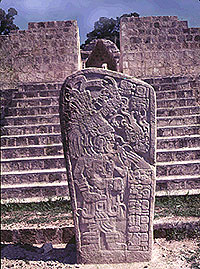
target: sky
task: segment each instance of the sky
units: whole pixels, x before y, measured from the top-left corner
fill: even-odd
[[[187,20],[189,24],[189,27],[200,27],[200,0],[1,0],[0,7],[6,11],[11,7],[15,8],[18,12],[18,14],[15,18],[14,23],[21,29],[27,29],[29,22],[69,20],[77,20],[79,28],[81,40],[81,44],[85,41],[87,33],[93,30],[94,22],[98,20],[101,17],[115,18],[120,16],[125,13],[131,13],[136,12],[140,14],[140,17],[149,16],[162,16],[167,15],[174,16],[172,15],[178,16],[179,20]]]

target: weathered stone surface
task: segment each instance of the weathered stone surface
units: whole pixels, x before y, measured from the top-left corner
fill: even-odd
[[[74,215],[78,256],[78,263],[114,263],[144,261],[151,259],[152,243],[152,229],[155,177],[155,102],[154,91],[150,85],[119,73],[95,68],[90,68],[69,76],[62,87],[60,99],[60,113],[62,137],[66,161],[67,173]]]
[[[39,169],[46,169],[63,168],[64,164],[64,160],[62,155],[60,156],[50,156],[42,158],[39,157],[41,156],[36,157],[13,159],[6,159],[2,160],[2,172],[6,172],[19,171],[24,171],[24,170],[28,171],[32,169],[34,170],[34,169],[38,170]]]
[[[1,79],[0,83],[1,87],[7,88],[11,85],[18,85],[18,83],[33,82],[60,82],[62,83],[65,77],[80,69],[80,45],[77,22],[75,21],[54,21],[52,22],[30,23],[29,22],[28,29],[23,31],[19,30],[13,32],[8,36],[0,36],[0,42],[1,46],[0,51],[0,56],[2,60],[0,67],[0,75]],[[32,25],[36,26],[33,29]]]
[[[35,114],[37,115],[21,116],[15,117],[17,116],[10,117],[6,117],[5,120],[6,125],[12,125],[10,126],[21,125],[26,125],[37,124],[41,124],[58,123],[59,121],[59,119],[58,114],[45,114],[41,115]]]
[[[200,28],[194,28],[197,33],[189,34],[187,33],[192,31],[188,26],[186,21],[179,21],[176,16],[154,16],[150,17],[143,17],[139,18],[131,17],[122,17],[120,25],[120,71],[126,74],[139,78],[148,78],[190,75],[193,76],[199,75],[199,60],[200,56],[199,39]]]
[[[61,198],[65,197],[65,198],[69,199],[69,193],[68,188],[67,186],[63,184],[64,185],[51,184],[51,186],[44,185],[42,186],[39,185],[35,186],[37,184],[32,184],[29,182],[28,186],[24,187],[21,183],[22,186],[11,185],[7,188],[2,188],[1,191],[1,196],[2,200],[11,202],[13,201],[17,203],[20,202],[24,202],[32,200],[33,201],[37,201],[35,202],[41,201],[48,197],[55,198]],[[31,199],[33,198],[34,200]]]
[[[84,55],[82,61],[85,63],[86,67],[102,67],[102,64],[106,63],[109,70],[118,71],[119,71],[119,66],[120,52],[116,45],[116,44],[109,40],[103,39],[98,39],[97,38],[96,43],[91,53],[87,56],[89,58],[85,59]],[[84,51],[82,51],[82,56],[84,53]]]

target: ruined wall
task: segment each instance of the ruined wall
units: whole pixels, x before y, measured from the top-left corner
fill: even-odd
[[[76,21],[54,21],[50,22],[28,23],[28,30],[21,30],[13,31],[9,36],[0,36],[0,80],[3,85],[23,82],[43,82],[64,81],[65,78],[72,73],[80,69],[80,45],[78,27]]]
[[[139,18],[131,17],[122,18],[121,22],[120,37],[121,50],[120,71],[126,74],[140,78],[146,78],[168,76],[187,75],[195,76],[199,74],[200,50],[200,28],[188,28],[188,25],[186,21],[179,21],[176,16],[158,16],[156,17],[145,17]]]

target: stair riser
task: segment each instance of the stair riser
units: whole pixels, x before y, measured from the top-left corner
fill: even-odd
[[[25,184],[38,183],[36,182],[55,183],[62,182],[62,181],[66,183],[67,181],[67,177],[65,172],[58,172],[54,171],[56,172],[43,173],[39,173],[23,174],[12,174],[2,175],[1,180],[2,184]]]
[[[13,100],[12,103],[12,109],[25,108],[37,106],[57,106],[58,104],[58,98],[56,97],[54,98],[44,98],[28,100],[24,99],[26,100]]]
[[[200,106],[195,106],[197,107],[181,108],[173,108],[167,109],[165,108],[161,109],[157,109],[157,117],[172,116],[180,116],[185,115],[200,114]]]
[[[163,137],[180,136],[191,135],[195,135],[199,134],[200,136],[200,127],[198,126],[193,126],[189,127],[183,127],[171,128],[167,128],[157,129],[157,137]]]
[[[27,198],[33,198],[37,197],[39,199],[43,198],[46,199],[46,198],[60,197],[69,199],[69,191],[67,186],[48,186],[44,187],[40,187],[20,188],[14,188],[2,189],[1,192],[1,198],[4,199],[14,199],[18,198],[22,199]]]
[[[200,124],[200,115],[198,116],[194,116],[175,118],[171,117],[170,119],[168,118],[164,118],[160,119],[159,117],[157,120],[157,125],[158,127],[171,126],[189,125]]]
[[[153,86],[156,91],[156,92],[177,91],[186,91],[192,89],[194,86],[195,81],[188,81],[187,79],[183,81],[184,80],[180,80],[172,81],[170,78],[168,81],[164,82],[161,78],[160,82],[158,79],[155,84],[155,82],[151,82],[147,80],[147,83],[149,83]]]
[[[178,91],[169,91],[157,92],[156,94],[156,98],[157,100],[162,99],[168,99],[185,98],[194,97],[194,95],[193,90],[182,90]]]
[[[60,90],[60,89],[62,85],[63,84],[28,84],[30,85],[26,84],[28,85],[21,85],[20,88],[19,92],[23,92],[36,91],[34,92],[41,91],[47,91],[56,90]]]
[[[191,98],[189,99],[183,99],[167,100],[158,100],[157,103],[157,108],[168,108],[172,107],[173,108],[177,107],[192,106],[196,106],[196,100]]]
[[[2,137],[1,142],[1,146],[4,147],[24,146],[35,145],[44,145],[57,144],[61,143],[61,136],[60,134],[54,135],[48,134],[50,135],[41,136],[43,135],[31,136],[13,137]]]
[[[181,138],[168,139],[157,139],[157,149],[174,149],[187,148],[200,147],[200,137],[185,137]]]
[[[47,186],[45,187],[38,187],[22,188],[10,188],[2,189],[1,191],[2,199],[15,199],[20,197],[20,199],[30,198],[34,198],[36,197],[39,199],[43,198],[45,199],[47,198],[60,197],[69,199],[69,190],[67,186]],[[166,190],[170,190],[199,189],[200,187],[200,179],[195,180],[167,181],[160,181],[156,183],[156,191]]]
[[[59,90],[52,90],[50,91],[36,91],[20,92],[16,93],[14,97],[16,98],[14,99],[20,99],[18,98],[22,99],[31,98],[50,97],[58,97],[60,92]]]
[[[157,165],[156,172],[157,177],[168,176],[178,176],[185,175],[183,176],[190,175],[199,175],[200,168],[200,164],[198,163],[187,163],[189,164],[184,164],[166,165]]]
[[[59,116],[58,114],[53,114],[55,115],[50,115],[36,116],[25,117],[13,118],[8,118],[5,120],[5,124],[6,126],[8,125],[12,126],[17,125],[24,125],[39,124],[43,124],[47,123],[48,124],[52,123],[52,124],[56,123],[60,123]]]
[[[36,115],[43,115],[45,116],[47,114],[57,114],[59,112],[58,107],[59,106],[48,106],[46,107],[34,107],[16,108],[10,108],[8,112],[8,116],[19,116]]]
[[[52,125],[54,124],[50,125],[46,125],[34,126],[13,127],[5,126],[3,130],[2,131],[2,135],[19,135],[32,134],[51,133],[59,133],[61,132],[60,128],[60,124]],[[160,137],[165,137],[169,136],[169,137],[173,136],[192,135],[200,134],[200,127],[198,126],[194,126],[190,127],[184,127],[170,128],[166,128],[158,129],[157,132],[157,136]]]
[[[176,180],[157,180],[156,185],[156,191],[169,190],[185,190],[200,189],[200,178],[196,178],[198,179],[194,179]]]
[[[28,170],[32,170],[36,169],[38,170],[45,169],[64,168],[65,166],[65,164],[64,157],[62,158],[58,158],[33,160],[9,161],[2,161],[2,172],[21,171]]]
[[[197,150],[193,151],[189,151],[171,152],[158,152],[156,156],[157,156],[156,158],[157,162],[162,162],[179,161],[187,161],[196,160],[200,160],[200,150]]]
[[[63,155],[63,152],[62,145],[60,146],[51,146],[39,148],[38,147],[32,148],[22,148],[14,149],[16,148],[10,149],[2,149],[1,154],[2,152],[2,158],[5,159],[19,158],[28,157],[46,156]]]
[[[53,125],[47,125],[31,126],[13,127],[4,127],[2,131],[2,135],[20,135],[35,134],[50,133],[48,134],[55,133],[59,133],[61,132],[59,124],[55,125],[51,124]]]

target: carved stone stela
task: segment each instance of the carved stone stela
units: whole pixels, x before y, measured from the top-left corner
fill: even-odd
[[[140,261],[147,261],[151,258],[153,229],[152,225],[154,200],[155,172],[155,100],[153,88],[148,84],[116,72],[95,68],[87,68],[68,77],[62,87],[60,98],[60,114],[62,135],[70,193],[73,207],[77,246],[78,263],[118,263]]]

